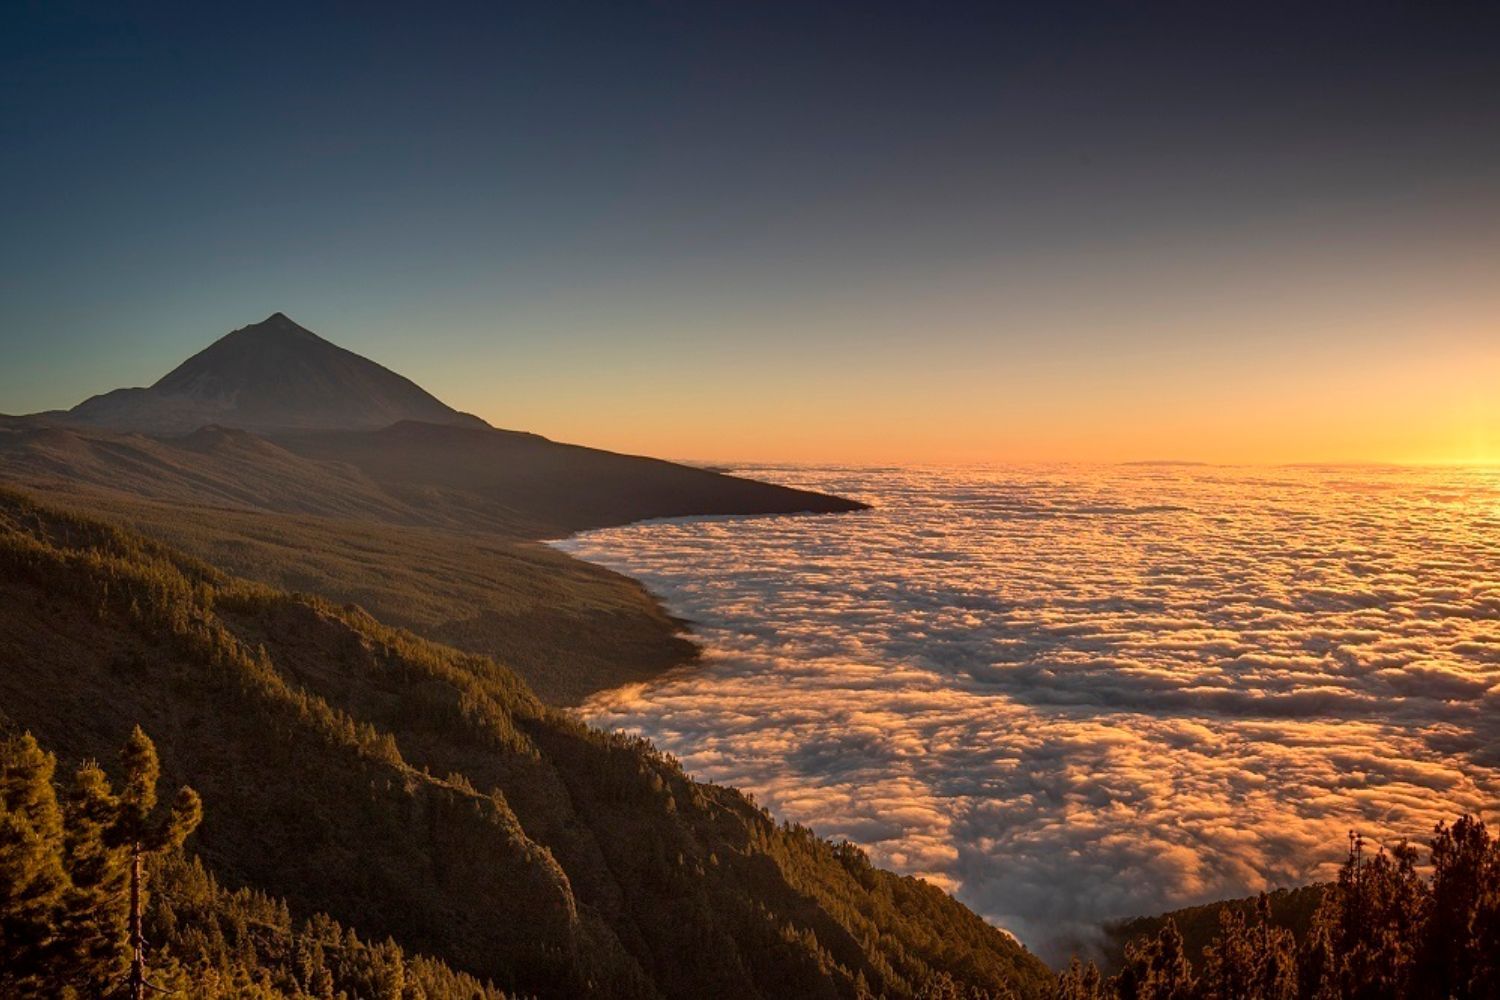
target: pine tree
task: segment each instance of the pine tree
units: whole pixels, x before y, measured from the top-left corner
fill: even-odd
[[[1197,987],[1206,1000],[1294,1000],[1297,994],[1296,957],[1291,933],[1273,925],[1269,897],[1262,893],[1256,903],[1254,923],[1250,923],[1235,909],[1227,906],[1220,910],[1221,932],[1205,953],[1204,973]]]
[[[916,993],[916,1000],[964,1000],[959,986],[949,973],[941,972],[930,976]]]
[[[122,907],[128,883],[128,867],[123,850],[109,842],[121,806],[103,771],[91,762],[78,769],[67,792],[65,803],[66,830],[62,849],[70,883],[60,920],[65,949],[62,959],[75,986],[85,990],[95,985],[121,982],[128,966],[127,911]]]
[[[1500,846],[1500,842],[1492,841],[1483,823],[1466,814],[1450,826],[1440,823],[1431,842],[1431,905],[1418,953],[1414,981],[1425,994],[1436,997],[1476,998],[1500,995],[1500,935]]]
[[[1057,1000],[1102,1000],[1105,995],[1103,979],[1098,968],[1092,961],[1085,964],[1074,956],[1068,969],[1063,972],[1059,978],[1056,994]]]
[[[58,916],[68,884],[62,861],[63,821],[52,780],[56,762],[28,733],[0,743],[0,955],[0,996],[45,995],[50,986],[59,943],[56,930]]]
[[[1262,892],[1256,904],[1257,924],[1253,933],[1255,946],[1259,955],[1258,972],[1256,983],[1257,996],[1263,1000],[1292,1000],[1297,996],[1298,972],[1295,939],[1291,931],[1273,924],[1270,898]]]
[[[128,988],[131,1000],[143,1000],[147,987],[145,975],[145,942],[141,931],[145,903],[145,860],[148,855],[178,847],[200,822],[202,813],[201,800],[195,791],[187,787],[180,789],[170,808],[163,811],[156,810],[160,767],[154,744],[138,725],[133,730],[121,753],[125,779],[115,823],[109,832],[109,842],[126,847],[129,855],[129,939],[131,955]]]
[[[1112,983],[1121,1000],[1189,1000],[1196,994],[1191,966],[1184,952],[1183,940],[1174,921],[1168,920],[1155,939],[1133,943],[1127,947],[1125,965]]]

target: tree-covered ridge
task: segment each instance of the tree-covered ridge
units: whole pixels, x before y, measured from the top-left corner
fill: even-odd
[[[4,945],[0,971],[0,995],[11,997],[86,998],[175,994],[206,1000],[241,998],[304,1000],[504,1000],[499,991],[427,957],[409,955],[393,942],[370,943],[321,913],[296,926],[285,903],[250,890],[225,891],[197,860],[188,860],[176,849],[198,821],[197,798],[185,788],[169,810],[153,811],[158,763],[152,742],[137,728],[122,753],[123,783],[117,795],[101,767],[87,762],[67,781],[56,780],[56,759],[27,734],[0,739],[0,939]],[[149,858],[132,887],[133,847],[146,847]],[[143,915],[141,947],[136,949],[136,913]]]
[[[385,627],[358,610],[235,580],[135,535],[0,494],[0,711],[68,760],[105,757],[138,721],[159,740],[169,779],[191,783],[203,796],[206,816],[193,846],[218,880],[283,898],[297,922],[319,913],[503,987],[547,996],[908,997],[945,978],[962,988],[1037,997],[1050,991],[1052,976],[1037,959],[930,884],[875,869],[860,851],[775,822],[736,791],[689,781],[675,762],[638,740],[601,733],[541,704],[511,670]]]
[[[1464,815],[1451,825],[1439,824],[1431,840],[1427,871],[1418,868],[1419,850],[1407,842],[1371,853],[1355,834],[1337,880],[1317,892],[1320,902],[1301,936],[1280,925],[1269,897],[1263,895],[1248,918],[1241,907],[1219,906],[1220,930],[1195,967],[1175,920],[1168,919],[1155,935],[1138,938],[1126,946],[1124,966],[1108,980],[1091,965],[1074,964],[1060,979],[1058,1000],[1407,1000],[1489,1000],[1500,995],[1500,841],[1476,818]]]
[[[1113,971],[1123,965],[1125,947],[1136,939],[1156,937],[1168,922],[1175,924],[1183,939],[1185,955],[1196,966],[1202,964],[1207,949],[1219,935],[1227,910],[1242,920],[1252,920],[1262,907],[1268,907],[1270,925],[1290,931],[1299,940],[1306,934],[1322,902],[1326,886],[1321,883],[1292,888],[1279,888],[1256,896],[1220,901],[1174,910],[1165,914],[1129,919],[1105,925],[1106,941],[1100,963],[1101,967]]]

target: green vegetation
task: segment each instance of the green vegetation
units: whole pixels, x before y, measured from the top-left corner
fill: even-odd
[[[0,479],[54,502],[131,527],[230,572],[274,587],[361,605],[384,622],[412,629],[427,638],[501,660],[521,674],[536,693],[552,704],[576,704],[593,692],[647,679],[694,660],[698,649],[638,582],[567,556],[538,541],[587,527],[671,514],[852,509],[859,504],[665,463],[562,445],[531,435],[492,430],[405,424],[379,431],[307,434],[275,443],[247,432],[210,426],[170,440],[0,416]]]
[[[68,762],[105,758],[139,723],[159,741],[165,776],[199,790],[205,815],[190,845],[203,867],[171,855],[158,862],[152,915],[146,939],[162,941],[158,924],[172,928],[172,959],[187,969],[213,967],[224,983],[254,981],[265,994],[419,996],[350,985],[376,965],[491,981],[503,989],[556,997],[908,997],[955,989],[991,996],[1046,996],[1054,978],[1036,958],[930,884],[875,869],[861,851],[776,822],[735,790],[689,781],[675,762],[639,740],[601,733],[546,705],[507,666],[385,626],[362,610],[239,580],[153,540],[11,494],[0,494],[0,707],[11,730],[25,729]],[[333,972],[334,985],[297,978],[301,954],[321,949],[330,970],[337,958],[366,972]],[[384,945],[350,943],[334,921]]]
[[[187,552],[230,574],[288,591],[317,594],[340,604],[359,604],[382,622],[410,629],[428,639],[502,661],[521,675],[531,689],[550,704],[572,705],[594,691],[642,681],[695,659],[699,651],[662,607],[635,581],[532,541],[427,527],[348,522],[335,518],[201,508],[77,495],[68,505],[85,512],[108,511],[111,519]]]
[[[0,968],[0,996],[74,998],[178,994],[206,1000],[245,998],[304,1000],[364,997],[398,1000],[500,1000],[502,993],[431,959],[408,955],[392,942],[369,944],[322,913],[295,928],[286,904],[250,890],[225,891],[197,860],[188,861],[177,848],[199,819],[197,795],[185,788],[171,809],[153,819],[157,764],[153,743],[137,728],[122,751],[123,788],[116,796],[101,768],[91,763],[81,766],[68,783],[54,783],[56,761],[28,734],[0,739],[0,938],[6,946]],[[151,854],[149,880],[136,862]]]
[[[1369,855],[1360,839],[1352,835],[1348,856],[1334,884],[1281,896],[1282,914],[1276,914],[1272,898],[1262,894],[1248,917],[1242,905],[1220,905],[1188,911],[1192,920],[1211,910],[1218,913],[1219,931],[1195,964],[1175,919],[1161,919],[1158,931],[1128,942],[1120,971],[1107,981],[1094,966],[1074,963],[1060,979],[1058,1000],[1403,1000],[1486,1000],[1500,995],[1500,840],[1491,836],[1481,821],[1465,815],[1451,825],[1439,824],[1430,843],[1430,875],[1418,871],[1418,850],[1407,842]],[[1298,935],[1283,924],[1301,921],[1302,904],[1314,898],[1318,903]]]
[[[1207,950],[1219,933],[1227,912],[1242,921],[1254,919],[1262,906],[1269,906],[1269,924],[1290,931],[1298,941],[1306,935],[1322,902],[1326,886],[1311,885],[1289,889],[1276,889],[1261,896],[1222,901],[1180,909],[1157,916],[1134,918],[1105,927],[1108,939],[1100,964],[1108,971],[1118,970],[1123,963],[1126,944],[1141,938],[1155,938],[1169,922],[1175,925],[1183,940],[1183,950],[1195,967],[1201,967],[1205,960]]]

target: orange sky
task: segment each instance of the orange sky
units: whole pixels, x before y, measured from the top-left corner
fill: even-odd
[[[571,408],[566,402],[511,397],[510,406],[469,405],[501,426],[522,423],[552,437],[625,451],[702,460],[881,463],[943,463],[1179,459],[1237,463],[1340,462],[1500,463],[1500,362],[1493,353],[1486,357],[1457,355],[1401,360],[1356,369],[1217,384],[1167,371],[1123,385],[1101,380],[1083,390],[1075,382],[1064,392],[1046,374],[1023,386],[987,382],[984,372],[947,372],[921,379],[859,377],[844,382],[811,378],[772,388],[757,381],[686,388],[643,378],[634,392],[611,394],[607,411]]]
[[[1249,288],[1263,275],[1218,280],[1174,301],[1166,290],[1101,288],[1101,307],[1028,289],[1009,302],[976,284],[895,288],[911,297],[811,310],[805,321],[780,313],[745,316],[742,330],[718,328],[711,338],[695,339],[692,316],[677,319],[669,307],[639,318],[655,329],[578,347],[557,361],[557,347],[518,352],[507,334],[470,336],[477,359],[462,372],[436,371],[428,382],[453,402],[498,424],[620,450],[700,460],[901,463],[1178,459],[1223,462],[1500,462],[1500,298],[1479,287],[1482,275],[1449,272],[1438,279],[1340,284],[1338,268],[1321,265],[1315,280],[1282,282],[1279,296],[1257,299]],[[527,318],[541,328],[550,320],[546,313]]]

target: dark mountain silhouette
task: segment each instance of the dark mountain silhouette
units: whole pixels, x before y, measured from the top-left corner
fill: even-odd
[[[498,430],[476,417],[454,410],[408,379],[321,338],[277,312],[265,321],[234,331],[192,357],[147,389],[120,389],[93,397],[69,411],[0,419],[0,472],[45,470],[48,487],[74,480],[106,489],[187,503],[242,503],[299,513],[377,508],[376,520],[495,530],[535,538],[651,517],[846,511],[864,506],[848,500],[746,480],[709,470],[553,442],[536,434]]]
[[[149,388],[118,389],[86,400],[61,417],[66,420],[119,431],[171,434],[187,433],[208,424],[252,430],[327,429],[373,429],[408,420],[479,427],[487,426],[479,418],[455,411],[405,377],[321,338],[278,312],[261,322],[233,331],[178,366]]]
[[[365,607],[383,619],[470,652],[505,658],[549,702],[571,704],[600,689],[647,679],[695,658],[677,623],[635,582],[535,543],[583,529],[663,516],[835,512],[861,509],[857,502],[646,458],[557,443],[538,435],[497,429],[452,410],[408,381],[319,338],[280,315],[222,338],[149,389],[111,392],[68,412],[0,418],[0,479],[147,533],[240,576]],[[419,416],[392,420],[396,400]]]
[[[273,442],[306,459],[350,466],[390,492],[416,505],[476,498],[527,519],[538,538],[650,518],[702,515],[830,513],[862,509],[865,505],[842,498],[784,487],[675,463],[555,442],[538,435],[496,429],[447,426],[407,421],[372,432],[318,431],[275,435]]]

